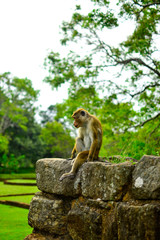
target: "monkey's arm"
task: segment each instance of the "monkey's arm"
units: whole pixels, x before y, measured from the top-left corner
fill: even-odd
[[[89,152],[88,156],[87,161],[93,161],[95,158],[97,154],[98,142],[98,132],[96,128],[94,127],[93,126],[92,131],[91,138],[93,139],[92,142]]]

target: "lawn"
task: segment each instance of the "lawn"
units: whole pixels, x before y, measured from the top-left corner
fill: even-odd
[[[36,180],[26,179],[10,179],[12,180],[7,180],[7,182],[16,183],[36,183]]]
[[[31,200],[34,195],[29,195],[25,196],[19,196],[5,197],[0,197],[0,200],[17,201],[18,202],[30,204]]]
[[[0,204],[0,240],[22,240],[28,235],[32,232],[32,228],[28,225],[28,209],[26,209]],[[37,187],[35,186],[11,185],[5,184],[2,182],[0,182],[0,196],[3,195],[20,194],[31,193],[35,193],[39,191]],[[19,179],[20,178],[35,178],[35,174],[26,174],[22,173],[24,174],[0,174],[0,178],[7,179],[9,178],[14,180],[8,180],[12,182],[29,183],[35,183],[35,180]],[[0,197],[0,200],[5,200],[22,202],[25,203],[30,204],[31,200],[34,195],[28,195],[24,196],[20,196]]]
[[[0,182],[0,195],[18,194],[31,193],[36,193],[38,190],[39,189],[35,186],[27,186],[9,185],[5,184],[2,182]]]
[[[29,178],[36,178],[36,174],[34,173],[16,173],[12,174],[0,174],[0,179],[14,179]]]
[[[29,210],[16,207],[9,206],[0,204],[0,240],[23,240],[26,236],[32,232],[32,230],[28,223],[27,216],[28,218],[28,211]]]

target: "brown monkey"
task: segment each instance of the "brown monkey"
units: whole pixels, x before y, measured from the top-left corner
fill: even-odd
[[[98,155],[101,147],[102,141],[102,127],[100,121],[93,115],[92,115],[84,109],[82,108],[81,108],[79,109],[73,113],[72,117],[74,118],[74,126],[79,129],[78,130],[78,137],[76,138],[76,142],[71,154],[71,159],[75,158],[71,171],[68,173],[63,174],[60,178],[60,181],[67,177],[74,177],[77,170],[83,163],[87,160],[87,161],[98,160]]]

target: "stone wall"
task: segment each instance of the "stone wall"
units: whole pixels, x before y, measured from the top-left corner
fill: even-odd
[[[160,240],[160,157],[152,156],[143,156],[141,160],[137,163],[126,162],[119,164],[112,164],[108,162],[86,162],[78,171],[75,179],[64,179],[61,183],[59,180],[60,176],[65,172],[69,171],[71,167],[71,161],[60,159],[42,159],[37,161],[36,171],[37,177],[37,186],[41,192],[37,193],[33,198],[30,207],[28,219],[29,225],[34,228],[33,233],[25,238],[25,240],[92,240]]]

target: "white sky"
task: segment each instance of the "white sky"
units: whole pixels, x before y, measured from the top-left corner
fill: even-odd
[[[60,26],[63,20],[69,20],[78,1],[74,0],[5,0],[0,0],[0,69],[0,73],[9,72],[14,76],[21,78],[25,78],[26,77],[32,80],[34,88],[41,90],[38,105],[42,105],[42,108],[45,109],[50,105],[60,101],[67,96],[67,89],[63,88],[60,94],[56,91],[51,90],[51,86],[42,81],[47,74],[43,66],[44,60],[50,50],[59,51],[61,47],[60,42]]]
[[[44,77],[48,75],[47,71],[45,71],[43,66],[44,60],[50,50],[56,51],[58,52],[63,50],[60,44],[60,26],[63,20],[70,20],[76,4],[83,3],[86,10],[90,7],[87,4],[88,0],[0,0],[0,73],[9,72],[14,76],[21,78],[27,77],[28,79],[32,80],[34,89],[41,89],[39,100],[37,105],[41,105],[44,111],[48,106],[57,102],[62,102],[63,98],[67,98],[67,91],[66,86],[61,88],[59,92],[51,90],[51,86],[43,82]],[[123,40],[124,36],[129,35],[133,29],[124,23],[120,29],[113,31],[113,35],[111,36],[107,33],[106,39],[110,38],[112,42],[119,40]]]

